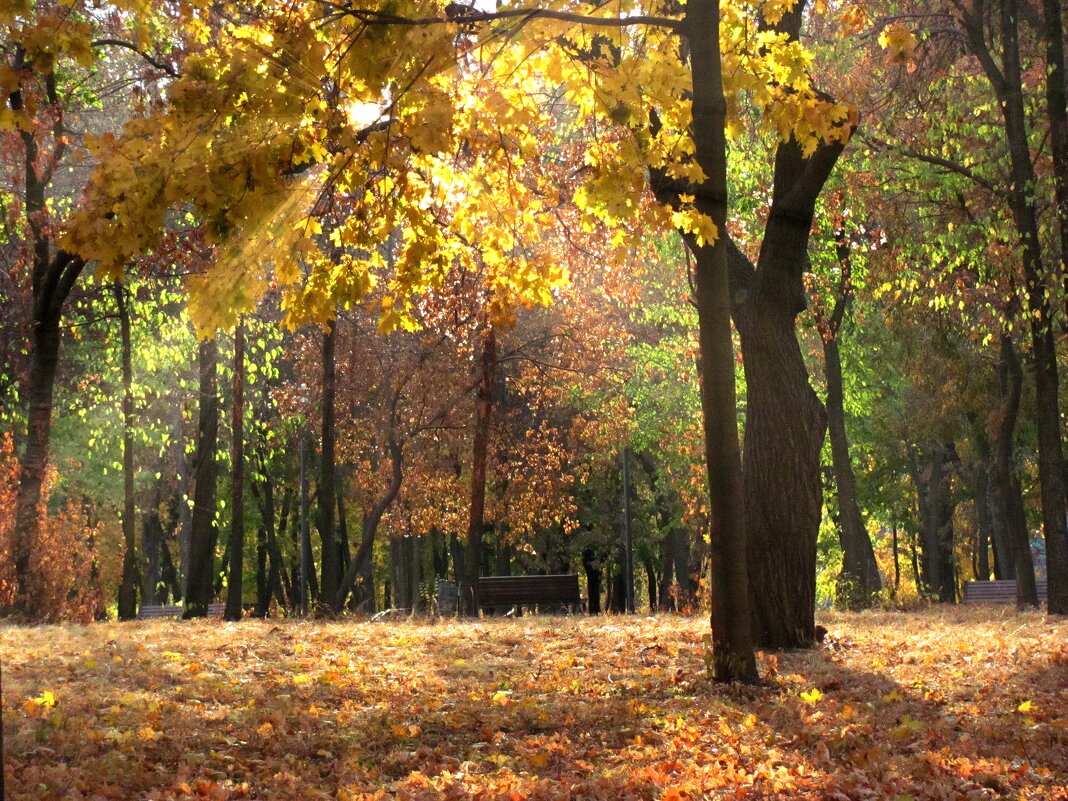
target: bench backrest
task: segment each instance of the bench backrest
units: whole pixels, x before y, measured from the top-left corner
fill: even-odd
[[[519,604],[581,604],[578,574],[561,574],[559,575],[503,576],[482,577],[478,579],[478,600],[481,607],[505,606]]]
[[[149,619],[169,617],[181,617],[186,609],[182,606],[174,605],[142,605],[138,612],[138,619]],[[225,603],[212,603],[208,605],[207,617],[221,617],[225,610]]]
[[[1016,580],[996,580],[994,581],[970,581],[964,583],[964,594],[963,599],[965,603],[1016,603]],[[1038,580],[1036,583],[1039,599],[1043,600],[1046,596],[1047,584],[1046,580]]]

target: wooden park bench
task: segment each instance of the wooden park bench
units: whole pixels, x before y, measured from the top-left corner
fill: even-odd
[[[963,599],[964,603],[982,603],[1011,604],[1016,602],[1016,580],[995,580],[993,581],[969,581],[964,583],[964,592]],[[1045,600],[1047,591],[1047,582],[1039,579],[1036,583],[1040,602]]]
[[[481,609],[494,609],[518,607],[536,607],[541,611],[581,611],[582,601],[577,573],[556,575],[503,576],[480,577],[477,584],[478,602]]]
[[[176,605],[142,605],[139,610],[138,615],[138,619],[150,619],[172,617],[181,617],[185,611],[185,607]],[[208,605],[208,617],[222,617],[225,609],[225,603],[213,603]]]

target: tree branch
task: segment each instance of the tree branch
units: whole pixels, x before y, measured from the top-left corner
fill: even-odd
[[[182,73],[173,66],[164,62],[144,51],[131,42],[125,40],[114,38],[105,38],[95,40],[91,43],[95,47],[117,47],[129,50],[137,54],[148,64],[174,78],[180,78]]]
[[[597,27],[625,27],[637,25],[661,26],[678,32],[683,30],[682,20],[648,15],[635,15],[616,18],[594,17],[577,13],[536,8],[510,9],[490,12],[479,11],[467,6],[453,3],[447,6],[445,17],[430,17],[414,18],[363,8],[342,7],[338,8],[338,16],[351,16],[368,26],[375,25],[425,26],[445,24],[471,24],[508,19],[519,19],[521,26],[536,19],[550,19]]]

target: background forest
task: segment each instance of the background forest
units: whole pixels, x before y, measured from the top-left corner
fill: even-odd
[[[48,621],[135,616],[138,604],[227,602],[227,616],[293,614],[302,609],[434,610],[438,583],[488,575],[580,572],[590,610],[704,610],[712,603],[709,481],[727,464],[708,460],[702,422],[702,258],[723,254],[734,326],[733,373],[749,554],[749,594],[760,604],[774,560],[801,574],[795,603],[856,607],[959,600],[964,580],[1012,577],[1028,603],[1065,544],[1062,374],[1068,310],[1064,39],[1059,2],[760,2],[717,5],[725,129],[726,216],[699,190],[713,180],[699,130],[698,40],[679,46],[684,10],[671,3],[550,3],[544,12],[412,1],[386,5],[157,2],[1,3],[0,215],[0,608]],[[798,634],[758,629],[756,641],[785,644]],[[756,609],[754,620],[789,620],[790,613]]]

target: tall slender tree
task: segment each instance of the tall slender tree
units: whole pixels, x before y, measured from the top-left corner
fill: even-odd
[[[859,608],[870,606],[874,595],[881,589],[881,579],[871,539],[864,523],[857,497],[856,478],[852,463],[846,426],[844,400],[845,396],[839,340],[854,293],[850,244],[846,232],[840,229],[836,233],[836,253],[840,271],[839,282],[833,308],[829,316],[822,318],[819,323],[824,353],[824,366],[827,388],[826,408],[839,515],[839,533],[843,554],[843,564],[838,583],[838,598],[846,607]]]
[[[123,503],[122,522],[124,549],[122,564],[122,575],[118,600],[118,615],[120,620],[132,620],[137,614],[138,562],[135,531],[136,517],[134,487],[133,432],[135,424],[133,406],[131,324],[125,288],[121,282],[114,282],[112,286],[120,323],[121,355],[121,368],[123,391],[122,402],[123,452]]]
[[[711,507],[712,593],[712,641],[715,678],[720,681],[756,681],[757,673],[751,635],[748,576],[746,566],[747,534],[736,410],[735,359],[731,327],[727,226],[728,193],[727,178],[726,113],[720,46],[720,6],[718,0],[688,0],[685,20],[689,31],[690,66],[693,82],[693,133],[697,160],[706,178],[695,187],[695,206],[716,225],[717,236],[711,243],[690,235],[686,242],[693,254],[701,365],[700,375],[706,459]]]
[[[484,534],[487,470],[493,407],[495,379],[498,361],[496,335],[492,322],[487,324],[480,337],[478,358],[476,362],[477,383],[472,446],[470,505],[462,598],[465,614],[477,617],[479,610],[478,579],[482,571],[482,542]]]
[[[993,5],[984,0],[969,3],[953,0],[971,52],[977,58],[998,99],[1004,123],[1004,134],[1011,167],[1011,185],[1007,194],[1021,253],[1028,325],[1034,362],[1036,416],[1043,529],[1046,543],[1048,579],[1047,600],[1050,613],[1068,614],[1068,527],[1065,459],[1060,413],[1058,368],[1050,292],[1053,281],[1044,264],[1036,192],[1037,179],[1029,141],[1023,88],[1019,33],[1019,8],[1016,0],[1003,0]],[[990,41],[993,29],[1000,33],[1000,65]],[[1050,120],[1063,120],[1064,116],[1055,111]],[[1055,101],[1058,88],[1050,82]],[[1063,85],[1063,69],[1058,76]]]
[[[336,501],[335,424],[336,367],[335,360],[336,322],[330,321],[322,335],[322,382],[320,479],[317,486],[318,504],[318,525],[321,542],[321,593],[322,605],[326,610],[336,612],[339,608],[337,601],[340,572],[339,556],[334,523],[334,509]]]
[[[226,603],[224,616],[227,621],[239,621],[243,615],[242,597],[245,529],[244,487],[245,475],[244,442],[245,329],[243,320],[239,319],[234,331],[234,357],[232,384],[231,449],[231,514],[230,557]]]
[[[218,347],[216,337],[200,341],[198,352],[199,382],[199,404],[190,551],[190,559],[187,573],[185,595],[186,603],[185,618],[206,616],[214,593],[215,551],[217,538],[216,511],[217,475],[217,446],[219,422],[219,404],[217,388]]]

